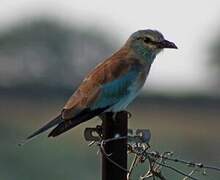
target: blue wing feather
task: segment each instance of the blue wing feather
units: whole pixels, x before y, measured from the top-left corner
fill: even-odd
[[[92,109],[101,108],[106,107],[111,105],[115,106],[116,105],[120,102],[124,100],[125,101],[132,92],[134,90],[133,86],[135,86],[135,83],[139,74],[139,73],[136,69],[132,69],[125,75],[111,82],[105,83],[107,84],[102,85],[101,92],[101,94],[95,103],[93,104]]]

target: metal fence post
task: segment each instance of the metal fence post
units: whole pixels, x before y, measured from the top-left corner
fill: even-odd
[[[126,111],[121,111],[123,112],[119,112],[115,115],[112,114],[114,113],[105,113],[104,117],[101,119],[103,120],[102,125],[103,140],[105,140],[111,138],[127,136],[128,130],[128,115]],[[112,154],[108,157],[112,160],[122,167],[126,169],[127,169],[127,139],[123,139],[121,140],[111,141],[104,144],[104,149],[107,154]],[[107,159],[105,155],[102,154],[102,180],[126,180],[127,174],[127,172],[118,167]]]

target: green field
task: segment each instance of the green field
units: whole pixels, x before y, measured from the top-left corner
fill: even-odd
[[[83,129],[86,127],[92,127],[101,122],[96,118],[59,137],[54,139],[48,139],[45,134],[22,147],[16,146],[22,139],[55,115],[62,107],[66,99],[59,99],[44,97],[34,99],[21,97],[2,96],[0,104],[0,113],[1,117],[0,126],[0,180],[56,180],[60,179],[65,180],[81,179],[90,180],[95,180],[100,179],[100,155],[96,154],[98,148],[88,146],[83,137]],[[152,135],[152,141],[151,139],[152,150],[165,151],[174,151],[177,156],[182,158],[213,165],[220,166],[220,123],[219,119],[220,115],[219,107],[218,103],[212,104],[212,103],[180,101],[173,100],[170,104],[165,100],[161,101],[148,101],[145,99],[139,99],[128,109],[133,115],[129,122],[130,128],[150,128]],[[196,175],[201,179],[216,180],[220,179],[220,174],[214,173],[208,170],[208,176],[204,176]],[[169,180],[183,179],[171,171],[164,171]],[[137,179],[137,175],[147,168],[146,164],[139,168],[135,175],[134,179]]]

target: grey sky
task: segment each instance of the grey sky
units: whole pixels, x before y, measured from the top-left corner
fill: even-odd
[[[149,89],[156,91],[197,91],[206,92],[211,83],[211,78],[207,72],[205,66],[209,57],[208,52],[208,46],[215,37],[220,27],[220,0],[186,0],[182,1],[174,0],[168,0],[164,1],[158,0],[138,0],[134,1],[130,0],[113,0],[109,1],[97,0],[87,1],[89,0],[68,0],[64,1],[58,0],[15,0],[11,1],[1,0],[0,9],[1,14],[0,21],[2,28],[13,23],[18,20],[28,16],[46,14],[65,20],[70,23],[77,22],[84,26],[92,25],[97,26],[111,34],[119,38],[119,42],[123,43],[131,33],[139,29],[143,29],[150,28],[157,29],[162,32],[167,39],[176,43],[179,48],[179,51],[171,50],[165,50],[156,60],[152,68],[147,84]]]

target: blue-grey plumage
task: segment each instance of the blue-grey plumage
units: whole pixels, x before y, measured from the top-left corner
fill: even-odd
[[[88,120],[107,111],[117,112],[125,109],[133,100],[137,95],[144,83],[149,72],[152,63],[159,52],[165,48],[177,48],[175,44],[164,39],[164,36],[159,32],[155,30],[141,30],[132,34],[127,41],[124,46],[111,56],[104,61],[88,74],[82,83],[65,105],[60,115],[27,138],[27,140],[39,134],[56,125],[57,125],[48,136],[54,137],[74,127],[79,124]]]
[[[107,112],[116,112],[121,111],[126,109],[126,108],[133,100],[138,94],[139,91],[143,85],[150,69],[150,65],[146,63],[137,65],[133,65],[127,73],[119,78],[107,83],[102,86],[102,90],[99,97],[91,107],[91,109],[95,109],[110,106],[109,108],[104,111]],[[139,60],[135,59],[136,63],[137,62]]]

